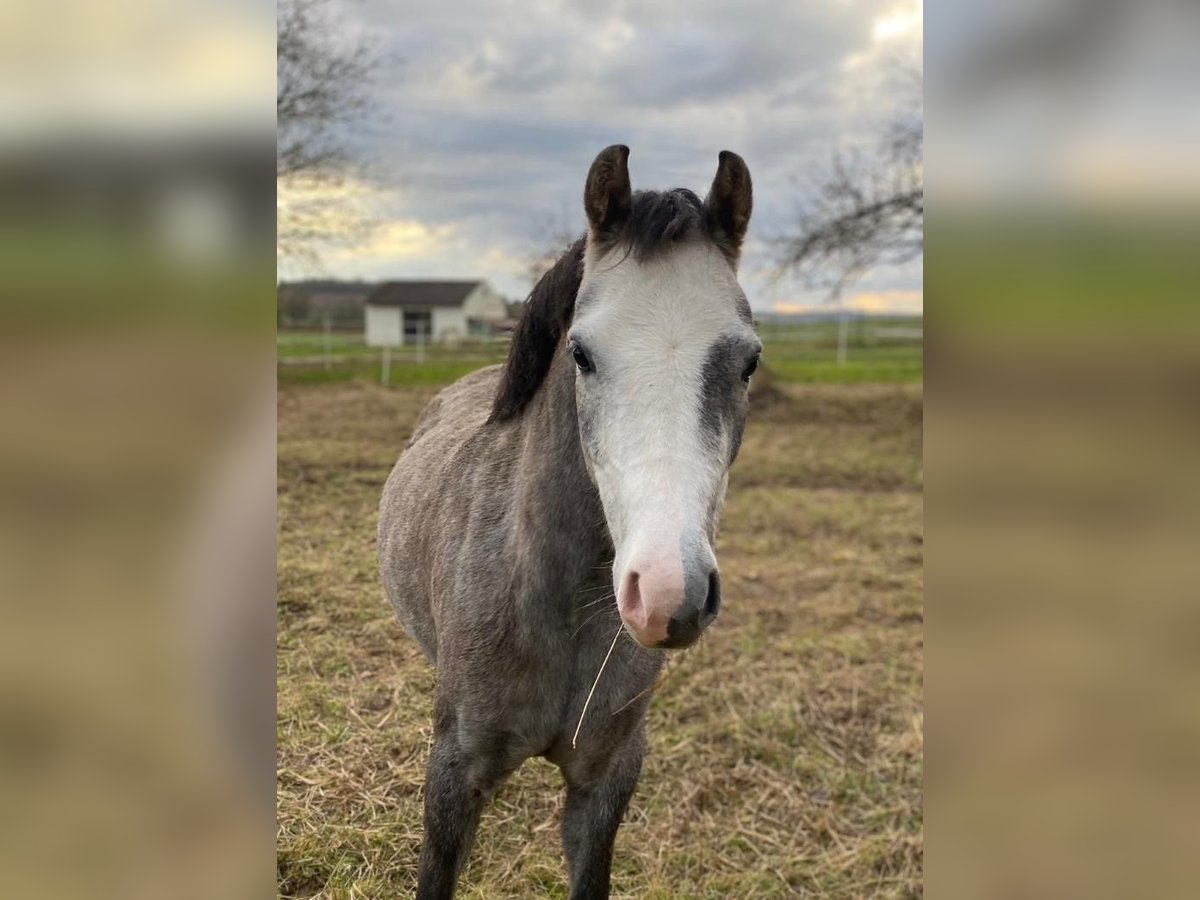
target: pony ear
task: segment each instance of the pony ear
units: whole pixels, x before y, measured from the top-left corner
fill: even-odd
[[[589,169],[584,192],[584,207],[589,227],[589,235],[594,241],[610,242],[619,236],[629,219],[632,209],[632,194],[627,163],[630,148],[624,145],[612,145],[600,152]]]
[[[747,230],[752,210],[752,184],[749,171],[743,159],[737,154],[727,150],[720,153],[718,169],[704,205],[706,218],[710,235],[736,268],[738,262],[741,246]]]
[[[510,349],[488,422],[505,421],[518,415],[532,399],[548,373],[554,357],[572,321],[575,302],[583,277],[583,254],[585,239],[581,237],[538,282],[527,301],[520,320],[515,328]]]

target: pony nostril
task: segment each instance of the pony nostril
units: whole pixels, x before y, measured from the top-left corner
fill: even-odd
[[[624,602],[625,609],[631,614],[637,612],[641,606],[641,602],[639,584],[639,574],[635,571],[629,573],[626,578]]]
[[[709,575],[708,580],[708,591],[704,609],[704,616],[708,619],[715,618],[719,611],[721,599],[720,577],[718,572],[714,569]]]

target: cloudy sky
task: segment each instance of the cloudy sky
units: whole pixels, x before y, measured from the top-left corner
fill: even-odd
[[[582,230],[581,193],[587,169],[598,150],[612,143],[628,143],[634,189],[685,186],[705,194],[722,148],[743,154],[755,180],[755,210],[741,278],[756,309],[821,303],[824,295],[772,277],[769,239],[789,232],[799,202],[834,153],[871,149],[882,126],[910,101],[900,69],[920,62],[922,33],[920,0],[674,0],[653,4],[587,0],[471,0],[449,3],[401,0],[340,0],[347,34],[364,33],[377,43],[385,62],[377,92],[378,111],[352,135],[371,177],[348,185],[349,202],[360,204],[379,225],[372,237],[351,248],[329,248],[317,270],[284,269],[283,277],[319,274],[351,278],[484,277],[514,299],[528,293],[528,257],[563,227]],[[858,284],[850,303],[863,308],[915,311],[921,308],[920,260],[902,268],[877,271]]]

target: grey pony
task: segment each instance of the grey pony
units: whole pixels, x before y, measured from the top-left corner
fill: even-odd
[[[741,157],[723,151],[710,196],[702,203],[688,190],[630,193],[626,148],[617,144],[596,157],[584,191],[589,230],[544,277],[529,298],[506,363],[470,374],[437,395],[429,404],[385,486],[380,506],[379,553],[383,586],[403,626],[437,668],[433,741],[428,762],[417,898],[452,898],[484,806],[505,778],[529,757],[542,756],[560,767],[567,787],[562,836],[574,900],[608,897],[614,838],[641,772],[648,699],[663,663],[664,651],[617,639],[621,626],[613,600],[613,546],[601,501],[585,461],[576,406],[576,367],[566,341],[590,241],[626,245],[630,253],[668,252],[680,240],[710,240],[735,264],[750,213],[750,176]],[[696,411],[697,419],[722,419],[735,453],[747,411],[744,405]],[[574,748],[572,741],[592,685],[596,684]],[[595,677],[610,652],[601,680]]]

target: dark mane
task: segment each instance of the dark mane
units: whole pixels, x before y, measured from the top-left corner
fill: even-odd
[[[675,244],[696,235],[708,236],[703,203],[695,193],[684,187],[665,191],[638,191],[633,194],[631,213],[624,238],[628,241],[635,259],[641,261],[652,257]]]
[[[583,259],[586,240],[581,237],[538,282],[527,301],[520,320],[515,328],[510,349],[488,422],[505,421],[519,414],[533,397],[548,372],[559,343],[569,327],[573,316],[575,302],[583,276]]]

